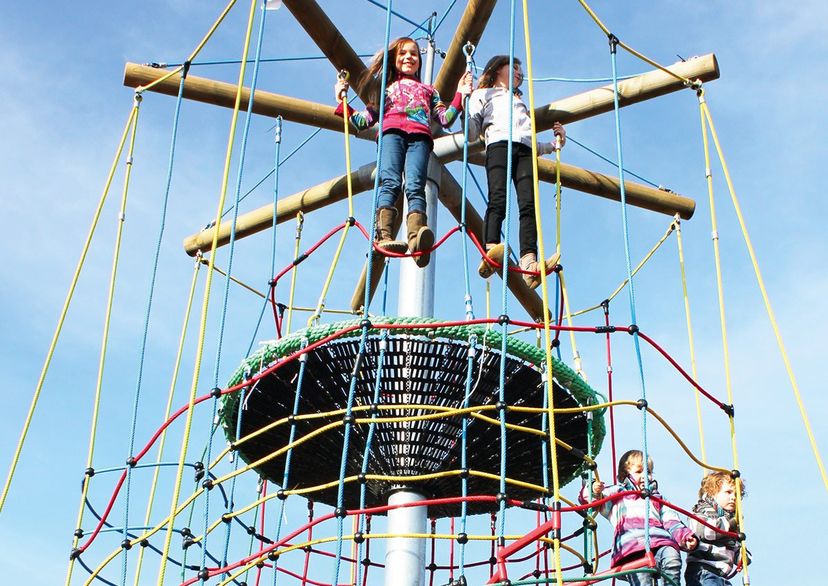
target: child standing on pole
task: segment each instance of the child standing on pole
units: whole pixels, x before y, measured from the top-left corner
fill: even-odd
[[[402,37],[393,41],[387,49],[386,70],[387,85],[384,89],[384,112],[382,132],[382,152],[376,222],[377,232],[374,238],[380,247],[396,252],[405,245],[394,241],[394,224],[397,214],[396,202],[402,189],[402,175],[405,170],[405,192],[408,203],[407,226],[408,249],[413,253],[416,264],[422,268],[428,265],[435,235],[428,226],[425,195],[428,162],[433,146],[430,124],[432,119],[444,127],[450,126],[462,110],[463,96],[471,94],[471,75],[467,73],[461,80],[457,91],[449,107],[444,104],[435,88],[420,81],[421,58],[419,46],[412,38]],[[365,111],[358,112],[348,108],[348,117],[359,131],[372,126],[379,120],[378,95],[372,95]],[[374,85],[381,79],[384,53],[379,52],[360,81]],[[340,79],[334,88],[338,100],[349,86],[347,79]],[[336,111],[337,115],[344,115],[341,101]]]

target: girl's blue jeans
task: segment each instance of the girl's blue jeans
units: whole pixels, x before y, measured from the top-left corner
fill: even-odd
[[[408,212],[426,212],[425,187],[429,157],[432,151],[432,141],[428,135],[389,132],[382,135],[382,157],[380,173],[380,180],[377,208],[387,208],[394,207],[402,187],[402,176],[405,171],[405,193],[408,203]]]
[[[685,573],[685,580],[686,586],[732,586],[730,581],[706,569],[702,565],[693,563],[687,566]]]
[[[675,586],[680,586],[681,582],[681,568],[682,564],[679,551],[669,546],[663,546],[655,550],[655,559],[656,565],[662,575],[667,577]],[[632,586],[653,586],[656,582],[655,574],[643,572],[642,573],[632,574],[625,576]],[[663,579],[659,582],[666,585],[671,583]]]

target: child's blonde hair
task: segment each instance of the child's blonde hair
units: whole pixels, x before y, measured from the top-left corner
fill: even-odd
[[[639,450],[629,450],[622,455],[618,462],[617,475],[617,483],[623,483],[628,478],[629,474],[628,467],[634,463],[643,463],[643,452]],[[648,456],[648,465],[647,467],[648,473],[652,473],[654,465],[652,458]]]
[[[733,484],[735,487],[735,481],[731,473],[720,471],[715,471],[708,474],[702,479],[699,491],[699,497],[709,496],[713,498],[725,484]],[[745,484],[739,477],[739,488],[742,496],[746,496]]]

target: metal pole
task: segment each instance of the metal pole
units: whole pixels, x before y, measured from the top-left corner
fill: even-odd
[[[387,540],[384,586],[425,586],[426,538],[394,537]],[[398,316],[433,317],[436,254],[432,253],[429,265],[421,270],[412,259],[402,259],[401,268],[398,307]],[[427,531],[427,506],[390,509],[388,513],[388,533],[398,535],[425,535]],[[441,166],[433,155],[429,162],[425,193],[429,225],[436,233],[436,218]],[[388,499],[388,505],[421,502],[426,496],[406,486],[401,486]],[[432,84],[435,48],[433,38],[429,34],[423,78],[424,83]],[[404,454],[414,440],[407,425],[396,434],[400,441],[399,448]],[[401,397],[406,403],[414,402]]]

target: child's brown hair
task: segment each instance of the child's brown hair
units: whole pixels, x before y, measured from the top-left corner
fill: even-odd
[[[409,37],[401,37],[392,41],[389,45],[387,49],[379,51],[374,57],[371,63],[360,77],[359,82],[360,87],[370,84],[369,99],[372,104],[379,104],[379,96],[383,93],[378,91],[381,81],[383,62],[386,58],[386,88],[396,80],[396,58],[400,48],[408,43],[412,43],[417,49],[418,55],[420,51],[418,43],[413,39]],[[414,76],[419,82],[421,78],[422,59],[420,59],[418,68]]]
[[[730,473],[721,471],[715,471],[708,474],[702,479],[699,491],[699,497],[709,496],[713,498],[725,484],[733,484],[735,487],[735,481],[733,477]],[[746,496],[745,483],[739,478],[739,488],[742,496]]]
[[[508,66],[510,59],[508,55],[496,55],[488,61],[478,81],[478,88],[490,88],[494,86],[495,79],[501,67]],[[514,65],[521,65],[520,59],[514,57],[513,61]],[[522,95],[516,86],[514,89],[515,95]]]

